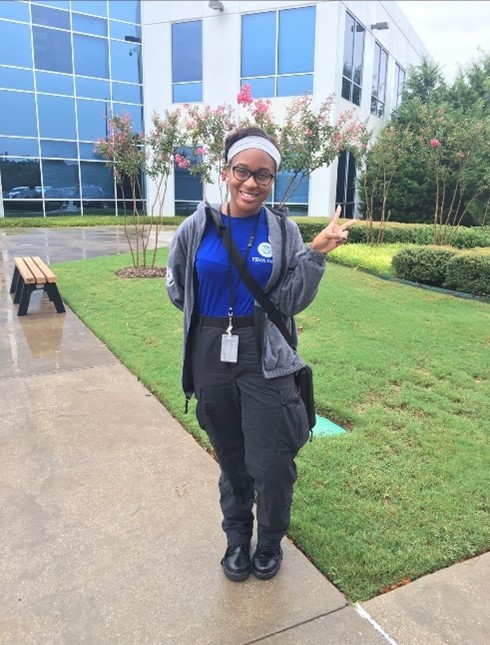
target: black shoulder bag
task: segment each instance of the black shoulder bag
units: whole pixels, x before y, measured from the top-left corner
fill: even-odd
[[[262,289],[253,278],[248,271],[240,253],[230,236],[229,231],[226,227],[222,226],[219,231],[225,242],[225,247],[229,251],[231,259],[239,273],[240,279],[242,279],[252,294],[255,299],[267,313],[268,317],[277,327],[289,345],[294,348],[294,341],[283,320],[279,311],[274,305]],[[313,373],[310,366],[306,365],[295,373],[295,379],[299,389],[301,397],[306,409],[310,432],[316,424],[316,416],[313,385]]]

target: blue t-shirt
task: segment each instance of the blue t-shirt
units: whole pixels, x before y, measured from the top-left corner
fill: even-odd
[[[197,309],[199,314],[208,316],[223,317],[228,315],[230,304],[230,271],[232,276],[231,303],[234,316],[252,315],[254,308],[254,299],[244,282],[239,279],[238,272],[232,262],[222,239],[218,236],[214,222],[209,219],[196,258],[196,268],[198,283]],[[247,255],[247,266],[249,273],[263,289],[270,278],[273,260],[268,235],[265,211],[263,207],[258,214],[246,217],[230,217],[222,215],[223,223],[231,232],[231,237],[243,257]],[[247,248],[252,240],[250,249]]]

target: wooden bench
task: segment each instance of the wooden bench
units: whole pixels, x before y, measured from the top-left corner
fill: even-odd
[[[57,313],[64,313],[65,309],[56,283],[57,277],[39,257],[15,257],[15,268],[9,293],[14,294],[14,303],[19,305],[18,316],[26,315],[29,305],[31,294],[37,289],[43,289],[55,306]]]

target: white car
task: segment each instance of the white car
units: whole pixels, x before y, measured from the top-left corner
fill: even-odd
[[[13,187],[8,193],[8,197],[11,198],[30,196],[30,194],[31,190],[30,190],[29,186],[16,186],[18,187]]]

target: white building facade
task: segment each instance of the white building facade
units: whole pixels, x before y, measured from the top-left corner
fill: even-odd
[[[345,110],[354,108],[362,121],[369,118],[370,126],[379,129],[384,125],[399,102],[405,73],[410,65],[417,65],[428,52],[395,1],[319,0],[315,1],[279,0],[209,2],[205,0],[190,0],[186,2],[143,0],[141,7],[143,59],[144,112],[147,128],[154,111],[161,114],[183,103],[203,103],[214,107],[223,103],[236,106],[236,97],[242,85],[250,84],[254,98],[271,98],[273,111],[279,118],[285,105],[294,97],[309,92],[317,105],[331,94],[335,95],[332,119],[336,119]],[[356,216],[354,181],[355,177],[355,161],[349,153],[344,153],[330,167],[316,170],[305,180],[289,205],[292,214],[330,216],[338,202],[342,204],[345,216]],[[164,211],[166,215],[190,213],[201,196],[199,181],[178,170],[168,185]],[[207,196],[211,202],[220,202],[217,184],[208,187]],[[147,203],[152,203],[156,187],[149,181],[147,185]]]

